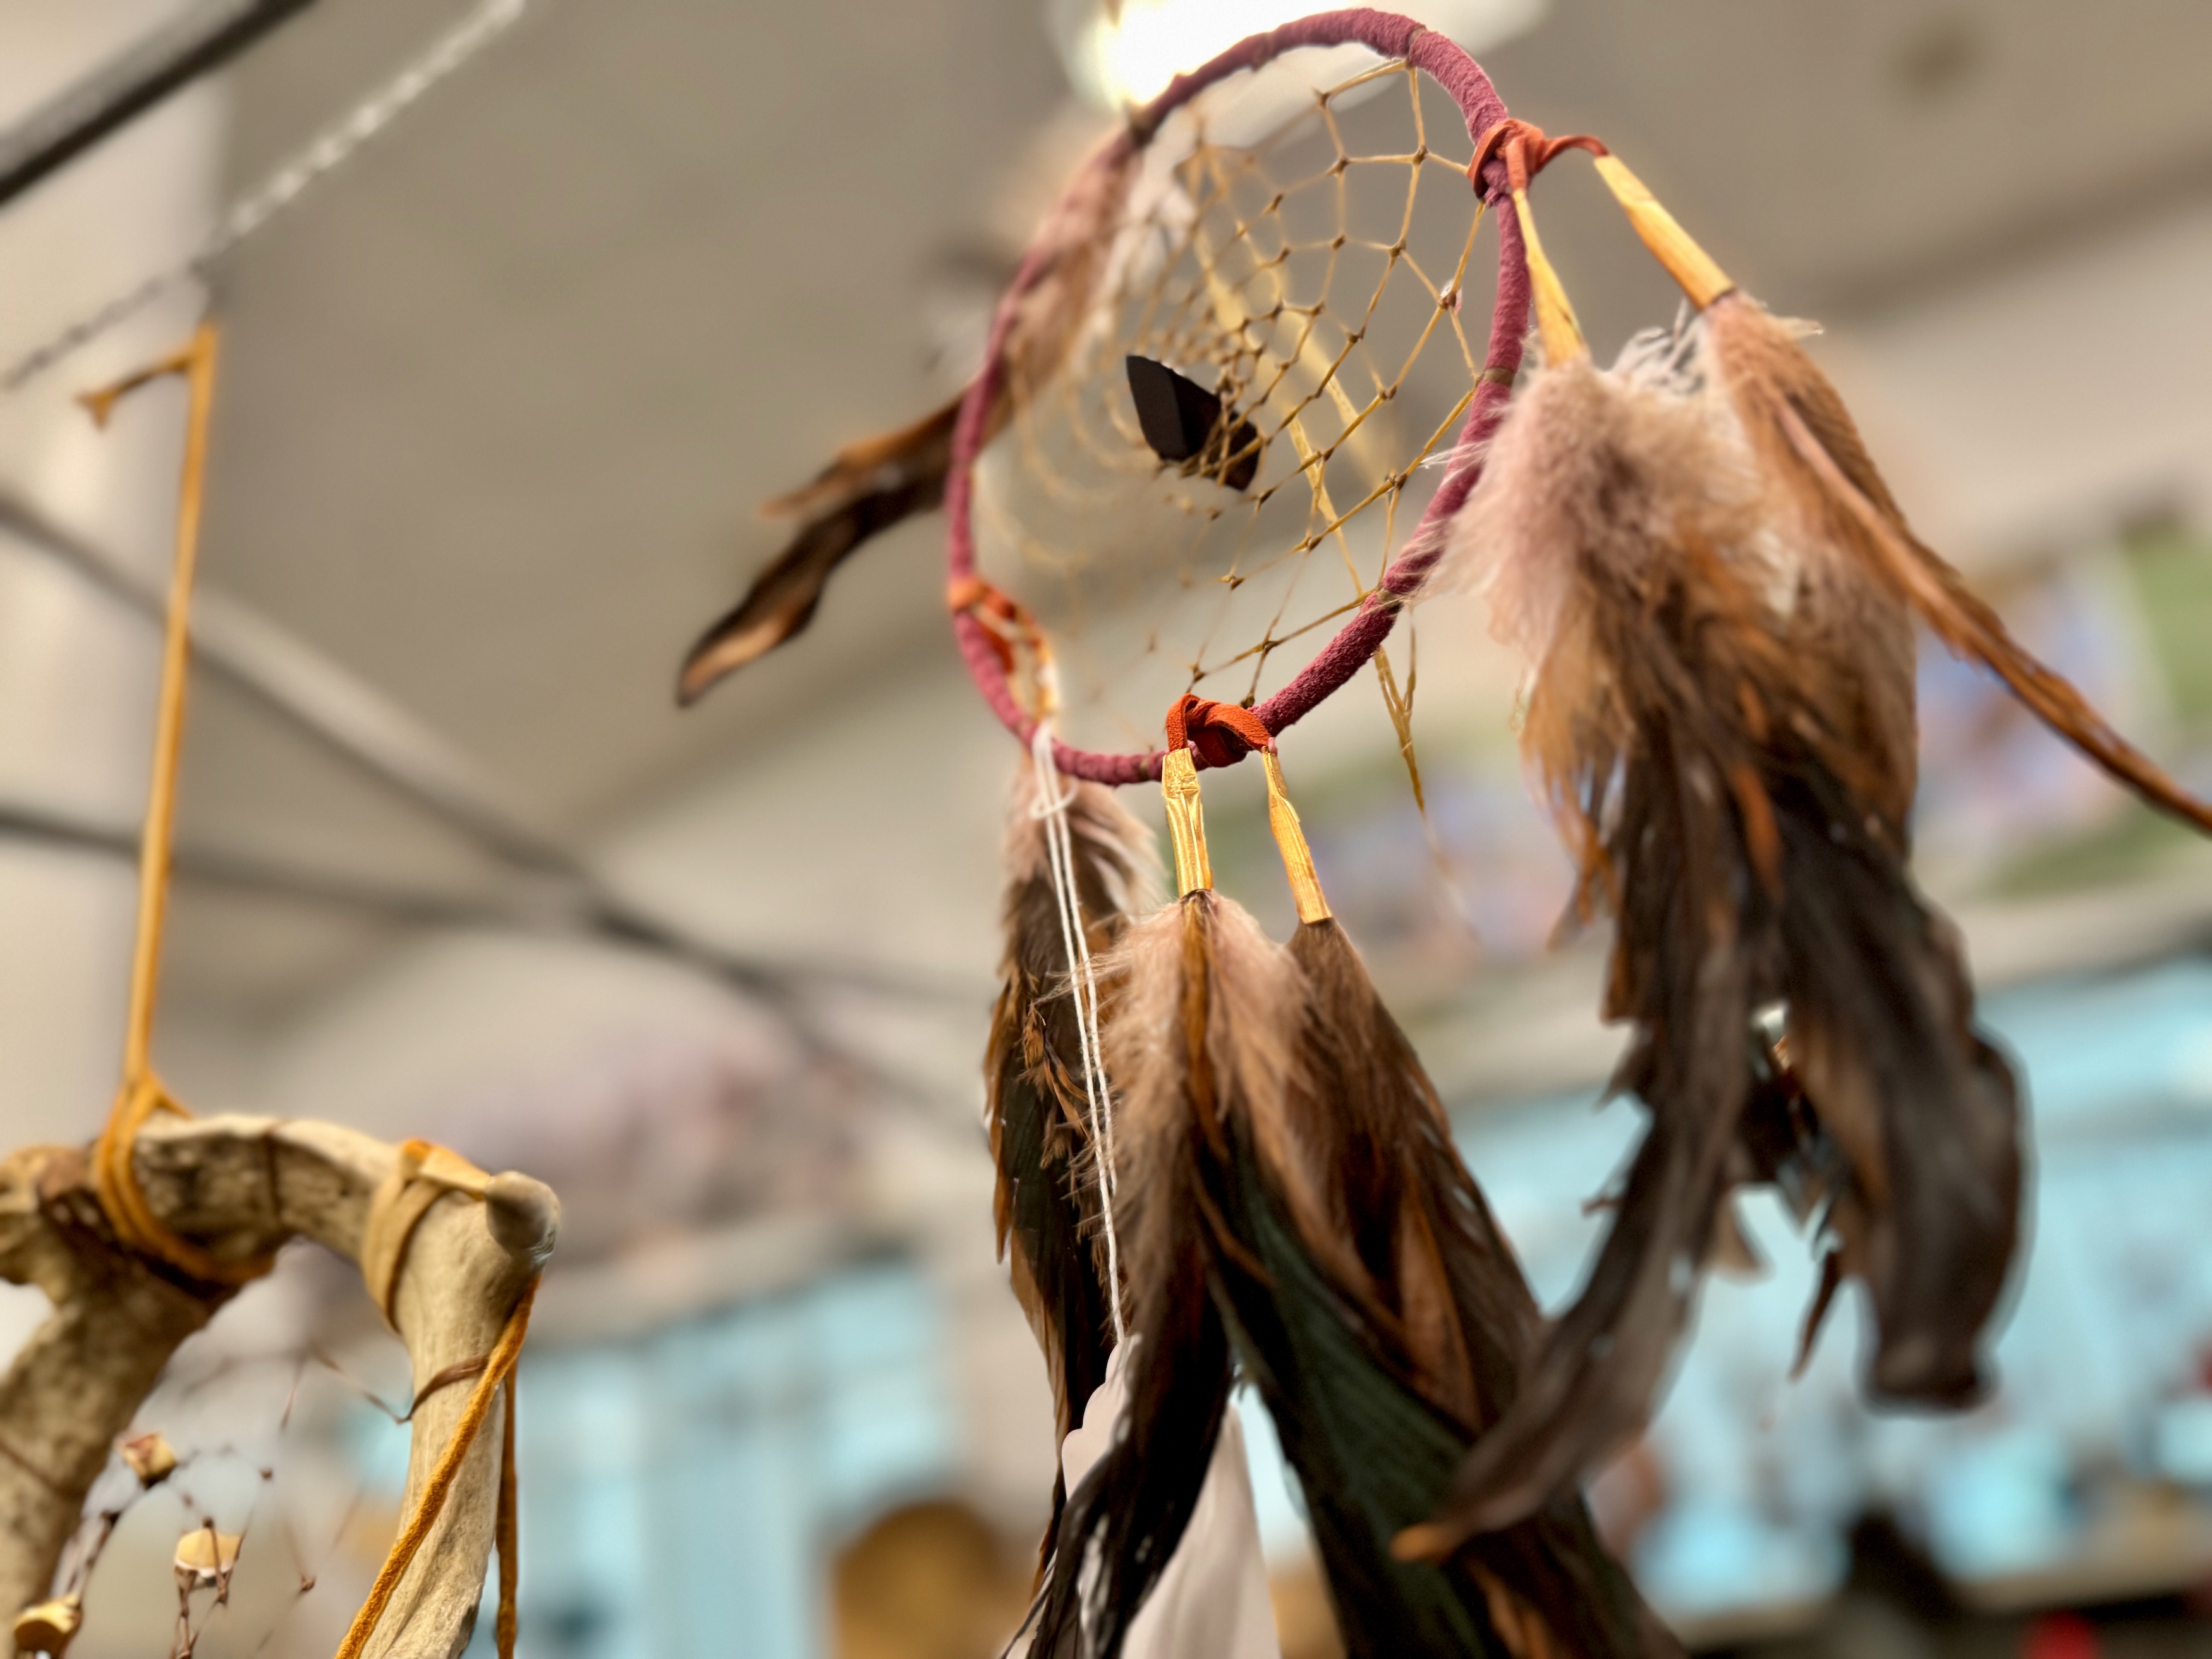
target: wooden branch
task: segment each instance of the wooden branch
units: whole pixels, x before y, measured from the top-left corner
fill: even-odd
[[[228,1287],[183,1284],[118,1246],[93,1196],[86,1153],[73,1148],[29,1147],[0,1163],[0,1279],[43,1288],[56,1308],[0,1380],[0,1614],[46,1599],[62,1550],[77,1527],[87,1492],[174,1350],[233,1293]],[[155,1119],[138,1136],[133,1164],[154,1212],[167,1225],[224,1257],[264,1255],[295,1236],[312,1238],[358,1264],[371,1197],[397,1162],[398,1149],[333,1124],[240,1116]],[[483,1203],[448,1191],[416,1225],[392,1304],[417,1389],[450,1367],[489,1354],[524,1287],[550,1252],[558,1224],[558,1201],[543,1183],[513,1174],[494,1177]],[[451,1659],[466,1643],[484,1580],[500,1473],[497,1435],[483,1434],[473,1443],[447,1504],[383,1617],[368,1659]],[[405,1505],[408,1513],[465,1406],[469,1388],[459,1384],[434,1392],[414,1417]]]

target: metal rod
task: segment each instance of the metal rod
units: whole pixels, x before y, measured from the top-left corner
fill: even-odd
[[[216,588],[203,586],[197,593],[190,625],[194,662],[295,726],[302,734],[405,796],[507,864],[521,870],[574,878],[580,862],[551,832],[538,826],[507,786],[377,688],[269,617]],[[72,570],[144,617],[161,622],[167,599],[161,588],[115,555],[57,524],[21,499],[0,489],[0,530]]]
[[[408,926],[592,939],[616,948],[664,956],[671,953],[659,943],[595,912],[548,907],[527,896],[482,895],[383,881],[187,842],[174,848],[172,868],[178,884],[347,913],[366,919]],[[854,993],[912,1002],[975,1006],[989,994],[988,985],[969,978],[831,959],[771,957],[695,946],[678,953],[686,963],[727,982],[774,979],[810,990]],[[135,827],[93,820],[58,808],[0,798],[0,842],[20,842],[120,861],[137,860],[141,832]]]
[[[219,67],[279,24],[313,3],[314,0],[204,0],[203,4],[149,34],[52,98],[0,136],[0,204],[3,204],[190,82]]]
[[[397,791],[514,870],[540,883],[537,901],[504,908],[484,924],[543,929],[549,914],[547,883],[560,895],[550,911],[573,932],[674,959],[781,1011],[808,1040],[823,1042],[801,1003],[809,990],[843,988],[930,1000],[971,1000],[984,992],[961,981],[855,963],[811,963],[733,951],[671,923],[613,891],[585,860],[518,804],[501,781],[382,691],[272,618],[229,595],[204,586],[195,595],[190,623],[193,664],[243,692],[330,752]],[[142,616],[160,622],[166,609],[162,590],[113,554],[58,525],[22,500],[0,489],[0,533],[58,562]],[[395,893],[392,913],[429,922],[447,902],[401,900]],[[344,904],[319,878],[314,896]],[[473,924],[458,908],[441,919],[452,926]],[[201,862],[196,871],[203,878],[229,879]],[[0,812],[0,836],[12,828]]]

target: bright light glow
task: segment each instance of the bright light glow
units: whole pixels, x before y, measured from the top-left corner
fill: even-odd
[[[1267,30],[1327,6],[1310,0],[1121,0],[1118,23],[1108,21],[1102,7],[1087,7],[1079,22],[1065,35],[1069,72],[1079,90],[1096,102],[1114,110],[1154,98],[1179,72],[1195,68],[1249,35]],[[1398,9],[1477,53],[1525,32],[1541,19],[1548,0],[1417,0]]]

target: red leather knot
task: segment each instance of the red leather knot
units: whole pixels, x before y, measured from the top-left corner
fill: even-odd
[[[1252,710],[1239,704],[1220,702],[1187,693],[1170,708],[1164,723],[1169,749],[1188,748],[1201,768],[1222,768],[1236,763],[1248,752],[1273,748],[1273,735]]]
[[[1483,132],[1468,168],[1470,180],[1491,199],[1527,188],[1531,179],[1565,150],[1577,148],[1597,156],[1609,154],[1606,146],[1595,137],[1577,133],[1550,138],[1535,125],[1507,116]],[[1489,162],[1502,159],[1507,178],[1504,191],[1486,185],[1482,176]]]

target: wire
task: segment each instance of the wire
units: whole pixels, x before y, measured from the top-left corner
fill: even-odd
[[[30,112],[0,137],[0,204],[5,204],[185,85],[216,69],[309,5],[314,0],[204,0],[195,9],[154,30]]]
[[[313,185],[343,165],[426,94],[458,70],[520,19],[527,0],[484,0],[463,21],[433,42],[429,48],[234,204],[191,257],[143,280],[14,362],[0,378],[0,393],[9,393],[187,280],[205,279],[226,256],[300,199]]]

